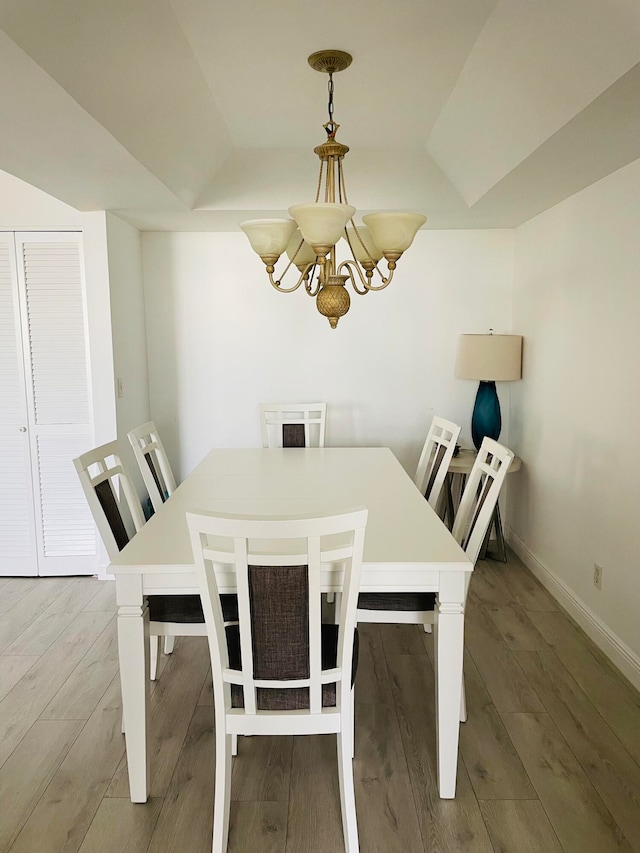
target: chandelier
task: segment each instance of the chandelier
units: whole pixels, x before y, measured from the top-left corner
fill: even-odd
[[[346,69],[352,62],[351,54],[337,50],[323,50],[313,54],[307,59],[312,69],[329,74],[328,122],[324,126],[327,140],[313,150],[321,160],[315,202],[295,205],[287,209],[292,219],[255,219],[239,223],[253,249],[264,262],[270,283],[278,292],[291,293],[303,285],[308,295],[315,298],[318,311],[327,317],[332,328],[336,328],[339,318],[346,314],[350,306],[350,297],[345,285],[349,281],[356,294],[363,295],[386,288],[392,280],[397,261],[410,246],[417,232],[427,219],[418,213],[390,211],[371,213],[362,217],[364,225],[354,222],[355,208],[348,203],[342,160],[350,148],[335,139],[339,126],[333,119],[333,74]],[[342,237],[346,242],[351,257],[338,264],[336,258],[336,245]],[[296,283],[288,287],[283,286],[282,282],[292,264],[300,273]],[[276,264],[285,250],[290,260],[279,278],[274,278]],[[387,263],[386,275],[381,271],[378,264],[384,256]]]

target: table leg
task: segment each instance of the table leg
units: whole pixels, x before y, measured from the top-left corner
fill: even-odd
[[[131,802],[147,802],[149,789],[148,743],[149,717],[149,625],[148,606],[142,594],[142,580],[140,576],[121,576],[116,577],[116,595],[119,608],[117,620],[119,659],[125,735]]]
[[[436,703],[438,782],[440,797],[450,799],[455,797],[463,666],[465,572],[443,574],[438,597],[437,614],[434,630],[436,661]]]

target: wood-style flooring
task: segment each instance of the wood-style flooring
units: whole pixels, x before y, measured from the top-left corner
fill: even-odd
[[[467,608],[465,674],[469,721],[462,726],[456,800],[440,801],[436,787],[432,638],[416,626],[361,626],[360,666],[356,684],[356,740],[354,768],[361,853],[486,853],[490,851],[590,853],[640,850],[640,698],[511,553],[507,564],[481,560],[473,576]],[[173,656],[162,658],[151,701],[152,743],[151,800],[135,806],[129,800],[120,704],[113,583],[87,578],[0,579],[0,852],[27,853],[209,853],[211,841],[213,788],[212,696],[206,639],[178,638]],[[244,853],[341,853],[342,845],[334,737],[242,738],[234,765],[229,850]]]

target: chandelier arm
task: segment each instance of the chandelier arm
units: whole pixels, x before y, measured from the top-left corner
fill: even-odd
[[[382,279],[382,284],[377,286],[370,284],[367,286],[368,290],[375,291],[380,291],[386,288],[391,282],[393,277],[394,271],[393,269],[390,269],[386,279],[376,265],[376,269],[380,275]]]
[[[309,264],[301,273],[299,278],[296,284],[288,288],[282,287],[281,283],[284,273],[279,280],[275,280],[272,272],[268,272],[269,281],[276,290],[282,293],[291,293],[298,289],[308,276],[309,267],[313,266],[313,264]]]
[[[321,289],[321,283],[320,279],[319,272],[316,278],[316,285],[314,290],[313,285],[313,277],[315,270],[312,270],[310,275],[308,281],[305,281],[305,289],[308,295],[312,297],[317,296]]]
[[[351,260],[345,260],[338,266],[337,274],[340,275],[342,270],[346,269],[352,286],[355,292],[359,295],[366,295],[369,291],[369,286],[362,273],[362,271],[357,261]],[[353,269],[357,272],[358,277],[362,283],[364,289],[360,290],[357,285],[356,278],[354,274]]]

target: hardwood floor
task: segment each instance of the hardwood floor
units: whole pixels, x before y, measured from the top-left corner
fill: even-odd
[[[356,752],[354,767],[361,853],[498,853],[598,853],[640,850],[640,697],[511,553],[508,564],[479,561],[471,583],[466,620],[465,678],[469,721],[461,727],[457,798],[441,801],[436,790],[433,642],[418,626],[361,625],[360,665],[356,685]],[[151,701],[152,741],[151,799],[144,806],[129,802],[124,740],[120,732],[120,706],[113,584],[89,578],[0,579],[0,853],[205,853],[210,851],[213,795],[213,731],[211,686],[205,638],[178,638],[173,656],[163,657]],[[241,738],[233,775],[229,852],[240,853],[341,853],[342,843],[334,737]]]

